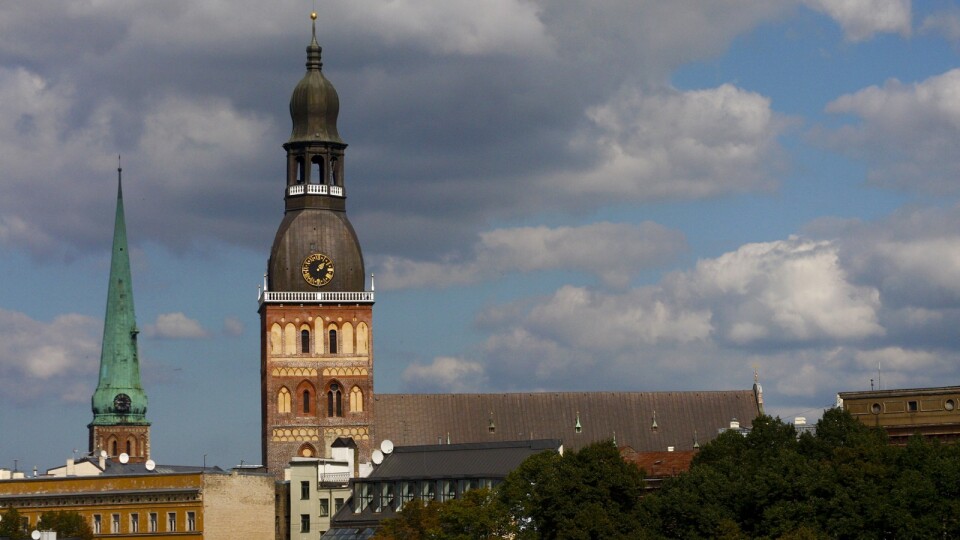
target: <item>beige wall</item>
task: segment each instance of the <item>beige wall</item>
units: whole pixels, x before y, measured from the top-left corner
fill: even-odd
[[[274,506],[275,492],[273,476],[261,475],[205,475],[203,493],[204,523],[204,538],[208,540],[261,540],[274,538],[275,532]]]

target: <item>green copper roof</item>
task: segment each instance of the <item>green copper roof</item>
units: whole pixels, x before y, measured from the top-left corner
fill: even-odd
[[[132,290],[132,284],[123,205],[121,171],[118,167],[118,185],[116,213],[111,265],[100,365],[99,383],[92,399],[93,421],[90,425],[149,425],[145,417],[147,406],[147,397],[141,386],[138,356],[137,338],[138,330],[136,326]]]

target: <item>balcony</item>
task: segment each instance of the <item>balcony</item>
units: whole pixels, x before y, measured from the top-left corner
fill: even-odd
[[[334,186],[323,184],[297,184],[288,187],[288,196],[315,195],[329,195],[339,197],[343,197],[343,186]]]
[[[349,304],[374,303],[374,291],[347,292],[296,292],[268,291],[260,293],[259,303],[330,303]]]

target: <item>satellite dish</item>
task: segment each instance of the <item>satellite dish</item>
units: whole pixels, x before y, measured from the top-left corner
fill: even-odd
[[[383,454],[387,455],[391,454],[394,449],[394,444],[389,440],[384,440],[381,442],[380,449],[382,450]]]
[[[109,457],[106,450],[101,450],[100,455],[100,457],[105,458]]]
[[[152,471],[156,468],[156,464],[152,459],[148,459],[145,463],[145,467],[147,471]]]
[[[384,453],[379,450],[374,450],[372,453],[371,458],[374,464],[378,465],[382,463],[384,459]]]
[[[125,464],[129,462],[129,455],[126,453],[121,453],[119,456],[119,460],[121,464]]]
[[[38,540],[41,538],[41,534],[39,530],[33,530],[31,534],[31,538],[34,540]]]

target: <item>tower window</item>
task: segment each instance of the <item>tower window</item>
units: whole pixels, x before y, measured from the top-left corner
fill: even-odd
[[[342,393],[338,383],[331,383],[329,391],[327,393],[327,417],[342,417]]]
[[[315,174],[311,174],[311,183],[316,184],[322,184],[325,177],[323,163],[323,158],[320,156],[313,156],[312,161],[313,165],[311,173],[315,172]]]
[[[330,185],[337,186],[339,185],[338,171],[337,170],[339,164],[337,158],[331,158],[330,163]]]
[[[363,393],[361,389],[357,386],[353,386],[350,393],[350,412],[363,412]]]
[[[116,440],[112,440],[114,441],[111,441],[111,456],[117,456],[118,454],[118,444]]]
[[[296,171],[297,177],[296,182],[299,184],[303,184],[305,175],[305,165],[302,157],[298,157],[296,161]]]
[[[290,391],[286,387],[282,387],[278,393],[277,402],[277,413],[291,413],[291,398]]]
[[[331,354],[337,354],[338,350],[337,343],[337,333],[336,329],[329,329],[329,349]]]
[[[303,414],[310,414],[310,390],[303,390]]]
[[[126,453],[129,455],[133,455],[132,448],[132,444],[130,440],[129,439],[126,443]]]
[[[310,354],[310,331],[304,328],[301,332],[301,349],[303,354]]]

